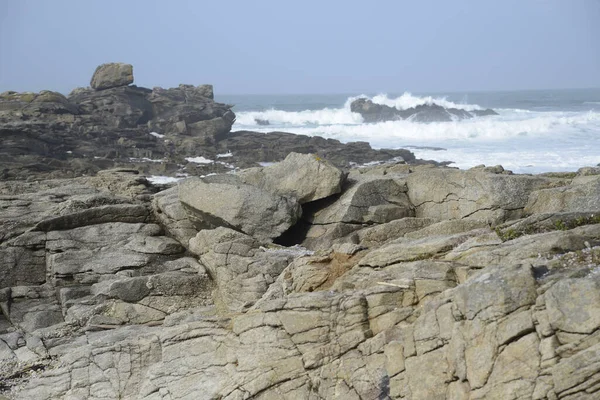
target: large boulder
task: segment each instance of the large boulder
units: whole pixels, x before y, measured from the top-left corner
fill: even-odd
[[[179,184],[179,197],[190,218],[197,226],[203,228],[224,226],[264,240],[270,240],[279,236],[297,222],[301,214],[301,208],[296,199],[275,195],[251,185],[245,184],[238,178],[232,175],[219,175],[203,178],[189,178]]]
[[[133,71],[133,67],[131,64],[117,63],[106,63],[108,64],[103,64],[97,67],[92,77],[90,84],[91,87],[97,90],[101,90],[116,87],[129,85],[134,82]]]
[[[296,198],[300,204],[322,199],[341,192],[341,188],[345,175],[341,170],[314,154],[308,154],[290,153],[282,162],[263,168],[255,168],[242,171],[239,175],[244,182],[258,187],[275,194],[285,196],[290,196]]]
[[[205,136],[220,140],[230,129],[235,119],[230,105],[213,102],[213,85],[205,85],[195,86],[182,84],[175,88],[164,89],[159,87],[154,87],[147,97],[148,101],[152,104],[153,118],[148,124],[149,129],[165,134],[181,134],[199,137]],[[211,131],[205,134],[206,129]]]

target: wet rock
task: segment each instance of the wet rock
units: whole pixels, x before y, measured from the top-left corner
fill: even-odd
[[[364,122],[371,123],[400,120],[408,119],[414,122],[428,123],[435,122],[449,122],[458,119],[458,120],[471,118],[475,116],[482,117],[480,116],[499,115],[491,109],[466,111],[466,110],[454,108],[446,108],[437,104],[433,103],[422,104],[408,109],[400,109],[382,104],[375,103],[371,100],[363,98],[359,98],[351,103],[351,111],[360,114],[363,118]]]

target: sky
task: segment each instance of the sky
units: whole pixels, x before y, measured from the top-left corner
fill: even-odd
[[[146,87],[172,87],[182,83],[196,85],[210,82],[220,94],[346,93],[402,92],[439,92],[600,87],[600,0],[508,0],[340,1],[231,0],[227,1],[181,0],[158,1],[148,0],[0,0],[0,90],[28,91],[53,90],[68,94],[74,87],[87,86],[97,65],[108,62],[133,63],[135,84]]]

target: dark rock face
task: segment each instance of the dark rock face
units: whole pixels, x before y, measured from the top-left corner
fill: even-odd
[[[282,132],[259,133],[250,131],[237,131],[229,134],[227,138],[217,143],[217,150],[221,152],[230,151],[235,154],[236,162],[242,167],[255,165],[256,161],[272,162],[282,160],[291,152],[302,153],[315,153],[339,167],[347,167],[355,163],[360,164],[372,161],[383,161],[400,157],[407,162],[416,161],[413,153],[404,149],[387,149],[375,150],[366,142],[353,142],[344,144],[337,140],[314,136],[299,135]]]
[[[360,114],[363,118],[364,122],[370,123],[410,119],[410,121],[427,123],[432,122],[448,122],[457,119],[468,119],[477,116],[499,115],[492,109],[468,111],[454,108],[445,108],[436,104],[425,104],[403,110],[388,106],[374,103],[370,100],[364,98],[360,98],[351,103],[351,111]]]
[[[347,167],[354,163],[388,160],[399,157],[410,163],[415,156],[407,150],[374,150],[365,142],[343,144],[334,140],[275,132],[267,134],[246,131],[230,133],[235,117],[231,105],[215,102],[212,85],[180,85],[176,88],[164,89],[158,87],[151,89],[130,85],[133,81],[133,68],[127,64],[104,64],[97,69],[92,80],[92,88],[76,88],[67,97],[55,92],[25,93],[7,92],[0,94],[0,179],[63,178],[94,174],[103,169],[118,167],[133,167],[150,174],[173,174],[184,166],[187,174],[196,175],[225,172],[234,167],[257,166],[256,162],[270,162],[281,161],[290,153],[316,153],[340,167]],[[185,159],[200,156],[214,160],[206,164],[195,164]],[[219,162],[217,155],[232,153],[232,157]]]
[[[128,85],[133,82],[132,66],[127,64],[105,64],[98,67],[92,79],[92,88],[77,88],[66,97],[57,92],[23,93],[8,92],[0,94],[0,178],[5,179],[26,178],[32,176],[68,177],[94,173],[102,169],[131,163],[131,159],[155,159],[181,161],[187,156],[196,156],[200,146],[211,145],[225,137],[236,119],[229,105],[214,102],[212,85],[191,86],[185,85],[170,89],[155,88],[151,89]],[[167,135],[167,140],[159,140]]]

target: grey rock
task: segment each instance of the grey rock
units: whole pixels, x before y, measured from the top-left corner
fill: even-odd
[[[303,244],[307,247],[312,249],[327,247],[332,241],[341,237],[337,232],[347,236],[351,229],[340,230],[342,226],[356,230],[366,225],[386,223],[395,220],[414,216],[414,211],[406,193],[406,186],[392,178],[372,176],[361,176],[360,178],[349,180],[344,192],[337,201],[326,207],[307,214],[304,218],[312,225],[308,231],[307,238]]]
[[[467,119],[476,116],[480,116],[499,115],[491,109],[469,111],[453,108],[446,108],[434,103],[429,103],[420,105],[406,109],[399,109],[385,105],[375,103],[371,100],[363,98],[359,98],[351,103],[351,111],[360,114],[365,122],[369,123],[390,121],[408,119],[415,122],[421,122],[425,123],[436,122],[448,122],[457,119]]]
[[[586,278],[574,279],[566,279],[556,283],[545,294],[545,302],[548,312],[549,322],[553,329],[571,333],[584,333],[589,334],[595,331],[600,325],[600,292],[598,289],[600,282],[600,277],[596,274],[592,274]]]
[[[268,167],[244,170],[238,174],[244,183],[253,185],[272,193],[282,196],[288,196],[296,198],[300,204],[322,199],[341,192],[341,187],[345,177],[343,172],[328,162],[313,154],[290,153],[283,161]]]
[[[381,247],[370,252],[360,261],[360,265],[375,267],[384,267],[399,262],[411,261],[434,257],[439,257],[450,251],[470,238],[484,233],[488,230],[481,229],[452,235],[444,236],[445,235],[426,237],[418,239],[400,238],[386,244]]]
[[[596,175],[582,177],[581,182],[576,182],[572,185],[535,191],[531,195],[525,209],[526,212],[532,214],[547,213],[570,212],[582,212],[587,211],[592,212],[596,212],[600,211],[600,176]]]
[[[536,283],[530,266],[514,265],[507,267],[498,267],[488,268],[475,275],[464,284],[456,288],[456,302],[459,312],[470,320],[476,317],[482,320],[492,320],[508,314],[524,306],[534,304],[537,296],[536,289]],[[495,283],[490,285],[491,281]]]
[[[189,250],[200,257],[200,261],[206,268],[217,285],[217,304],[229,310],[240,311],[253,305],[265,292],[296,255],[288,251],[269,250],[261,247],[261,243],[248,235],[223,227],[212,230],[202,230],[190,241]]]
[[[155,217],[171,236],[178,240],[181,244],[187,247],[190,239],[196,235],[198,231],[189,219],[179,199],[178,188],[174,187],[158,193],[154,196],[152,203],[153,213]]]
[[[148,221],[149,211],[144,205],[122,204],[117,205],[109,205],[90,208],[80,211],[64,215],[48,218],[41,221],[34,227],[34,229],[46,232],[54,230],[65,230],[83,226],[91,225],[109,222],[117,222],[136,223]]]
[[[363,229],[357,232],[358,240],[361,245],[369,247],[377,247],[387,242],[403,237],[410,232],[419,231],[428,226],[436,222],[436,220],[429,218],[423,218],[407,217],[386,223]]]
[[[179,184],[179,197],[190,217],[198,226],[213,227],[223,226],[232,228],[256,237],[262,240],[276,238],[296,223],[301,214],[301,209],[299,205],[294,199],[278,196],[244,183],[232,176],[223,175],[203,179],[197,178],[190,178],[183,181]]]
[[[406,183],[408,187],[408,195],[415,208],[416,216],[424,218],[436,218],[440,220],[469,218],[481,220],[494,224],[502,223],[507,220],[520,218],[532,192],[550,184],[551,179],[533,176],[496,174],[479,171],[462,171],[454,169],[439,168],[417,170],[406,177]]]
[[[108,64],[103,64],[97,67],[92,77],[90,84],[92,88],[99,90],[128,85],[134,82],[133,71],[133,67],[131,64],[117,63],[106,63]]]

